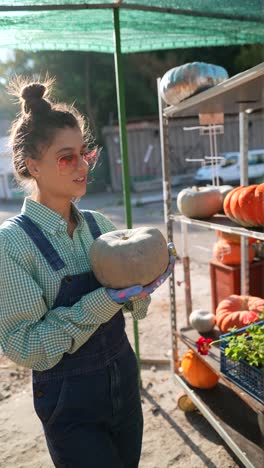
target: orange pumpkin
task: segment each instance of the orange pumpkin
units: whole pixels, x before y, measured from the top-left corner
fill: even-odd
[[[181,363],[182,371],[184,377],[188,383],[194,387],[198,388],[207,389],[213,388],[218,382],[219,378],[215,372],[208,367],[205,362],[200,359],[194,351],[190,349],[184,356]]]
[[[228,193],[224,200],[223,207],[225,213],[232,221],[236,222],[236,220],[233,216],[231,212],[231,200],[233,196],[234,198],[235,193],[242,188],[242,186],[238,186],[240,187],[237,187]]]
[[[219,303],[216,312],[216,323],[220,330],[225,333],[231,328],[235,326],[241,328],[247,324],[247,318],[248,314],[252,312],[258,316],[263,311],[264,307],[264,300],[258,297],[242,295],[231,295]],[[259,321],[260,319],[255,318],[255,321]],[[250,316],[251,320],[254,321]]]
[[[229,242],[240,244],[241,240],[241,236],[236,234],[224,232],[219,230],[216,230],[216,235],[221,239],[227,240]],[[256,242],[256,239],[251,237],[248,237],[248,241],[250,244]]]
[[[220,262],[224,264],[233,265],[237,265],[241,263],[241,248],[240,244],[231,242],[225,239],[221,239],[215,243],[213,247],[213,253],[216,259]],[[255,255],[255,251],[252,245],[248,244],[248,254],[249,262],[253,261]]]
[[[238,187],[230,192],[225,199],[224,204],[224,211],[227,216],[234,221],[246,227],[262,226],[264,223],[264,183],[258,185],[242,186]]]

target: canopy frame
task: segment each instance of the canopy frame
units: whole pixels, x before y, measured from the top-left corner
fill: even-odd
[[[0,6],[0,11],[40,11],[63,10],[76,10],[99,9],[124,9],[142,11],[146,11],[158,13],[165,13],[178,15],[203,17],[220,19],[257,22],[264,23],[264,19],[257,17],[247,17],[239,15],[237,16],[219,13],[213,13],[187,9],[156,6],[136,4],[124,4],[122,0],[116,0],[115,2],[98,4],[99,3],[89,4],[84,3],[76,4],[65,4],[57,5],[59,4],[41,5],[32,5],[4,6]]]

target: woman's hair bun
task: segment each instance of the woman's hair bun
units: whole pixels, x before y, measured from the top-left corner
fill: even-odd
[[[41,99],[43,96],[46,90],[46,88],[43,84],[37,83],[31,83],[31,84],[24,86],[21,91],[21,97],[25,100],[37,99]]]
[[[43,97],[47,90],[46,86],[40,83],[32,83],[23,87],[20,94],[21,98],[25,101],[24,104],[23,109],[26,114],[30,112],[35,113],[40,113],[47,112],[51,109],[51,105],[47,100],[43,99]]]

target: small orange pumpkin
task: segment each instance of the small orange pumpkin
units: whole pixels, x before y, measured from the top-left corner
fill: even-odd
[[[194,351],[190,349],[184,356],[181,363],[182,371],[184,377],[188,383],[194,387],[198,388],[207,389],[213,388],[218,382],[219,378],[215,372],[208,367],[205,362],[200,359]]]
[[[264,307],[264,299],[258,298],[260,297],[241,295],[231,295],[219,303],[216,312],[216,321],[217,325],[222,332],[225,333],[231,328],[235,326],[242,328],[246,323],[245,319],[249,313],[253,312],[258,315],[263,311]]]
[[[231,265],[239,265],[241,262],[241,248],[240,244],[229,241],[225,239],[220,239],[214,244],[213,249],[213,253],[216,259],[220,262],[224,264]],[[248,254],[249,262],[253,261],[255,255],[255,251],[252,245],[248,244]]]

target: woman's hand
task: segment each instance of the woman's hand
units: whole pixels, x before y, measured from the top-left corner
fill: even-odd
[[[106,288],[106,290],[111,299],[118,303],[123,304],[130,301],[143,298],[152,293],[162,284],[163,284],[172,272],[174,268],[177,254],[174,244],[171,242],[168,243],[169,259],[169,263],[166,271],[155,280],[151,283],[145,286],[137,285],[122,289],[118,290],[110,288]]]

